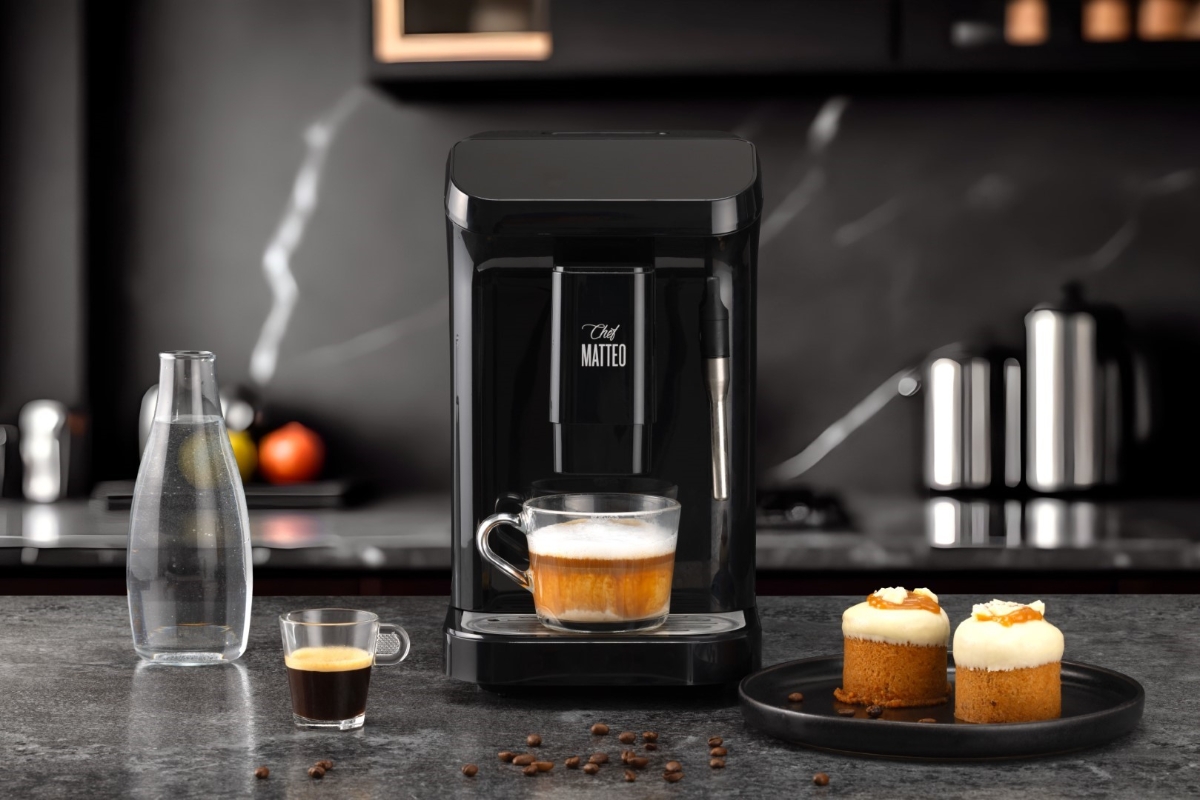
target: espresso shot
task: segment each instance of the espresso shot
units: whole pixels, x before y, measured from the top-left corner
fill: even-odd
[[[357,718],[365,714],[373,658],[372,654],[360,648],[344,646],[302,647],[285,657],[294,714],[307,720],[333,723]]]

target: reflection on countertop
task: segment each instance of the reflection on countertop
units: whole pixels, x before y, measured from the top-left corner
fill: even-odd
[[[943,570],[1200,570],[1200,500],[1136,500],[1093,502],[1048,498],[997,502],[848,493],[842,498],[852,525],[800,530],[759,526],[757,554],[759,572],[898,569]],[[450,498],[435,494],[391,498],[355,509],[250,511],[253,558],[257,567],[343,570],[444,570],[450,567]],[[123,565],[129,512],[104,510],[83,500],[44,505],[7,501],[0,503],[0,566],[77,567]]]

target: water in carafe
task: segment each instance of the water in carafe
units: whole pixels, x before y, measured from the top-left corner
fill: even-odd
[[[132,505],[127,571],[128,597],[135,650],[147,661],[180,665],[201,665],[235,660],[245,651],[253,586],[248,521],[243,488],[220,411],[212,354],[200,352],[162,353],[158,406],[140,466]]]

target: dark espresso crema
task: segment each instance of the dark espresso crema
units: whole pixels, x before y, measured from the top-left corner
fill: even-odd
[[[294,713],[307,719],[325,721],[340,721],[354,718],[365,713],[373,655],[364,649],[346,646],[302,647],[285,657]]]

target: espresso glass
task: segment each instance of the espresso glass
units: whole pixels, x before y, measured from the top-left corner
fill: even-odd
[[[300,728],[348,730],[360,728],[364,724],[371,669],[374,665],[384,666],[400,663],[409,655],[410,641],[405,629],[390,623],[381,623],[376,614],[352,609],[326,608],[290,612],[279,617],[295,723]]]
[[[499,512],[485,519],[477,529],[476,542],[482,556],[532,594],[538,619],[548,628],[568,632],[613,633],[649,630],[660,626],[667,620],[681,505],[676,500],[654,495],[607,493],[575,493],[537,497],[524,501],[520,515]],[[526,535],[530,562],[528,570],[514,566],[492,550],[487,540],[494,527],[508,525]]]

